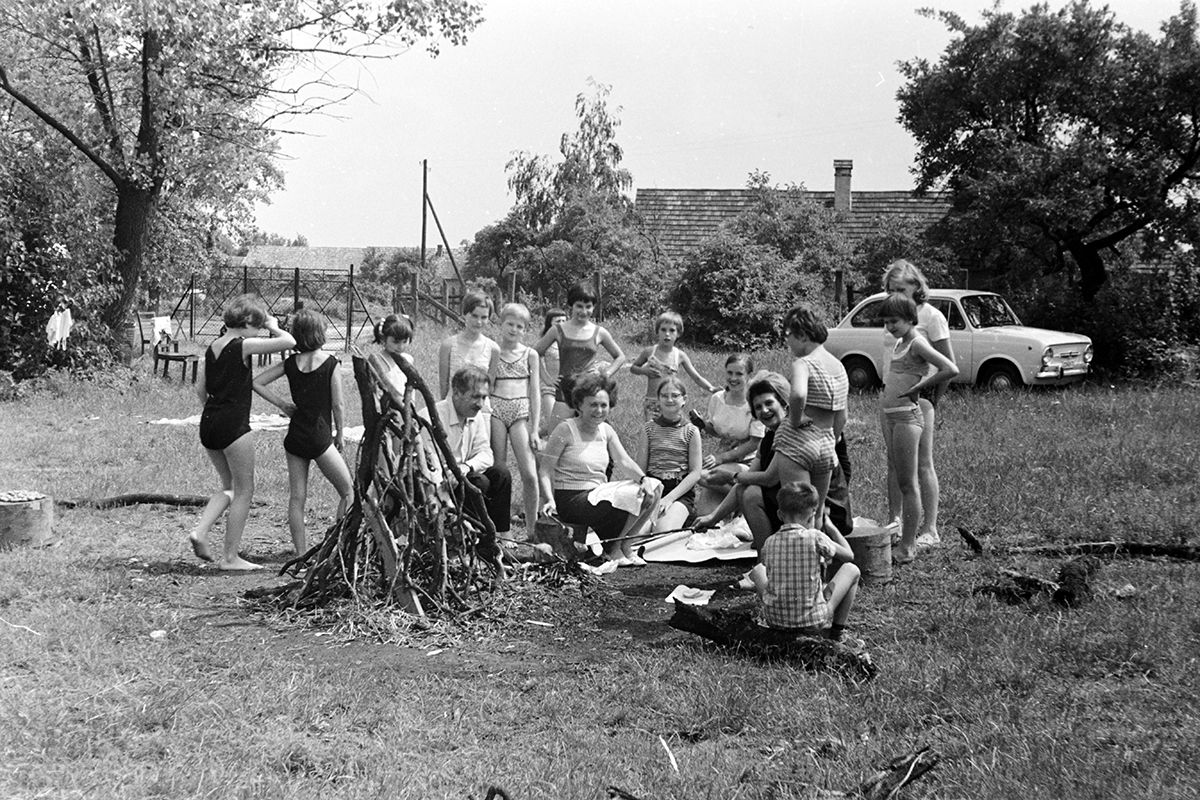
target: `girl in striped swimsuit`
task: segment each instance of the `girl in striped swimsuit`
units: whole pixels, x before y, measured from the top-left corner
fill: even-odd
[[[534,454],[537,450],[540,407],[540,373],[538,353],[521,342],[530,323],[530,313],[524,305],[510,302],[502,308],[499,316],[501,333],[500,348],[492,354],[489,369],[491,385],[492,425],[503,426],[503,435],[499,437],[500,448],[492,447],[496,463],[504,464],[507,459],[507,444],[510,440],[523,485],[526,527],[530,530],[538,518],[538,480]]]
[[[659,384],[657,397],[659,414],[645,424],[645,433],[637,461],[647,474],[663,482],[663,493],[657,513],[651,518],[653,531],[677,530],[685,526],[694,516],[694,488],[702,473],[702,439],[699,429],[683,416],[687,398],[687,389],[677,377],[668,377]]]

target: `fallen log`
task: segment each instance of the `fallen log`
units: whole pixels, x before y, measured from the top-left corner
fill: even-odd
[[[1051,557],[1066,557],[1091,555],[1101,557],[1117,557],[1121,556],[1137,558],[1154,557],[1164,557],[1192,561],[1200,561],[1200,546],[1138,541],[1122,541],[1116,540],[1081,542],[1068,542],[1052,544],[1025,546],[986,546],[975,533],[962,526],[955,526],[964,543],[976,554],[981,555],[987,552],[1006,555],[1027,555]],[[985,535],[991,532],[984,530],[979,533]]]
[[[56,500],[56,504],[64,508],[70,509],[85,507],[103,509],[142,504],[158,504],[182,507],[204,507],[210,498],[206,496],[150,493],[130,493],[104,498],[83,498],[61,499]]]
[[[1093,556],[1084,556],[1066,562],[1060,566],[1056,580],[1052,581],[1013,569],[1002,569],[999,574],[1008,580],[976,587],[972,593],[992,595],[1005,602],[1014,605],[1030,602],[1044,596],[1060,607],[1075,608],[1090,602],[1094,595],[1089,579],[1100,569],[1100,560]]]
[[[755,623],[750,613],[707,609],[676,602],[673,615],[668,624],[673,628],[700,636],[724,647],[728,647],[765,660],[782,660],[799,664],[807,669],[834,671],[856,680],[871,680],[879,670],[868,653],[850,648],[840,642],[812,636],[799,636],[793,633],[763,627]]]

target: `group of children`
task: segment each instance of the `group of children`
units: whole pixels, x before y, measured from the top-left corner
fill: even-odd
[[[677,344],[684,322],[676,312],[660,313],[655,322],[656,341],[632,360],[629,371],[648,380],[643,400],[644,432],[636,461],[642,473],[662,482],[661,500],[649,523],[654,531],[680,530],[702,513],[708,520],[748,467],[768,429],[776,435],[765,460],[771,464],[753,479],[771,490],[776,532],[759,542],[760,562],[745,580],[759,591],[766,625],[799,630],[826,628],[839,635],[854,598],[859,574],[851,562],[827,577],[822,562],[854,559],[844,538],[826,520],[825,501],[846,416],[847,380],[841,364],[823,348],[826,327],[812,310],[800,305],[785,317],[783,327],[794,360],[790,382],[770,372],[755,376],[752,358],[739,354],[727,358],[725,389],[719,389],[701,374]],[[289,472],[288,522],[296,552],[305,551],[304,513],[309,465],[313,461],[339,493],[339,515],[344,512],[353,488],[342,450],[343,414],[338,359],[323,352],[325,320],[309,310],[298,310],[285,332],[254,297],[242,296],[224,311],[225,333],[208,347],[198,391],[204,404],[200,439],[221,480],[221,491],[213,494],[189,538],[197,557],[214,562],[206,536],[223,511],[230,510],[219,567],[234,570],[258,569],[237,554],[253,490],[254,453],[248,422],[251,391],[257,392],[292,418],[284,444]],[[465,366],[476,366],[490,377],[488,405],[492,449],[497,463],[505,463],[510,445],[524,488],[524,518],[530,526],[554,498],[539,499],[538,452],[543,437],[577,412],[570,404],[570,382],[588,373],[609,382],[627,359],[609,331],[592,319],[595,297],[588,283],[570,289],[567,310],[550,309],[540,337],[532,346],[525,343],[532,319],[526,306],[510,302],[498,311],[498,342],[485,334],[495,311],[489,294],[470,290],[463,299],[463,330],[444,339],[438,350],[439,390],[447,397],[453,375]],[[880,411],[890,468],[899,489],[902,536],[895,560],[912,559],[921,509],[916,477],[925,418],[920,393],[948,381],[957,371],[952,361],[920,334],[917,301],[889,279],[883,326],[895,340]],[[397,360],[407,359],[414,328],[406,317],[391,314],[375,328],[379,351],[369,356],[391,387],[402,392],[405,379]],[[747,384],[762,380],[788,396],[749,407]],[[295,351],[254,379],[250,367],[251,355]],[[706,417],[687,409],[688,393],[683,374],[708,396]],[[267,388],[282,376],[288,379],[291,399],[286,401]],[[718,449],[704,456],[701,432],[717,436]],[[612,557],[631,560],[626,546]]]

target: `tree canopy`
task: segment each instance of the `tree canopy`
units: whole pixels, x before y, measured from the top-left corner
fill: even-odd
[[[526,152],[515,153],[506,166],[514,204],[504,219],[477,232],[468,254],[468,275],[501,280],[515,270],[524,275],[525,289],[561,296],[572,283],[599,273],[604,277],[606,309],[637,314],[653,308],[663,294],[667,277],[664,271],[652,268],[657,259],[627,193],[632,185],[632,176],[621,164],[623,152],[616,140],[620,109],[608,107],[610,87],[592,82],[592,93],[579,93],[574,104],[579,126],[561,137],[559,159]]]
[[[387,46],[430,40],[429,49],[436,54],[439,39],[458,44],[480,22],[479,7],[468,0],[321,0],[253,0],[232,5],[219,0],[10,0],[0,6],[0,88],[36,120],[85,158],[108,185],[113,264],[120,279],[120,289],[105,306],[102,317],[114,328],[123,321],[147,268],[148,243],[161,214],[197,233],[244,219],[253,201],[280,183],[272,161],[277,135],[294,115],[316,113],[354,92],[297,70],[306,60],[326,55],[381,57]]]
[[[1033,259],[1049,269],[1076,269],[1082,296],[1092,298],[1107,279],[1105,259],[1122,243],[1163,251],[1182,241],[1193,241],[1200,159],[1200,54],[1195,5],[1186,1],[1155,37],[1120,24],[1111,11],[1079,0],[1056,12],[1043,3],[1018,14],[984,10],[980,24],[970,24],[952,11],[936,14],[954,36],[935,64],[919,58],[900,64],[907,83],[898,92],[901,120],[918,142],[916,171],[920,188],[943,186],[953,192],[954,204],[949,225],[963,242],[988,243],[974,254],[999,270],[1016,261]]]

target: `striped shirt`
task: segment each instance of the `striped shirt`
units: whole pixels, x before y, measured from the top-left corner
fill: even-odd
[[[775,535],[768,538],[763,546],[761,558],[767,574],[767,588],[762,597],[763,615],[769,627],[780,628],[827,627],[832,620],[831,611],[824,595],[824,584],[822,578],[822,559],[834,555],[834,544],[824,533],[815,529],[807,529],[797,524],[784,524]]]
[[[822,346],[818,346],[812,353],[803,357],[809,368],[809,377],[806,404],[818,408],[836,411],[847,409],[849,384],[846,371],[842,364]]]
[[[695,425],[681,418],[672,422],[660,416],[645,424],[645,434],[648,445],[648,460],[646,473],[661,480],[678,480],[689,472],[689,447],[693,437],[701,434]]]

